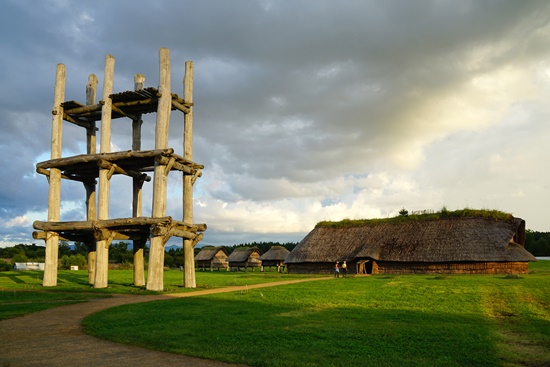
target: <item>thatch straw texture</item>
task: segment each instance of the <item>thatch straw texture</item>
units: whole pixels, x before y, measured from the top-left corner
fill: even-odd
[[[360,226],[341,228],[318,227],[311,231],[289,255],[286,260],[286,264],[311,263],[331,263],[337,261],[356,261],[362,259],[372,259],[377,261],[392,262],[444,263],[449,262],[527,262],[536,260],[523,246],[525,239],[525,222],[519,218],[512,218],[508,220],[497,220],[488,218],[470,217],[464,218],[441,219],[416,221],[414,220],[397,223],[370,223]]]
[[[213,268],[221,269],[219,268],[228,268],[228,264],[227,261],[228,255],[226,251],[223,247],[215,247],[210,246],[206,247],[203,247],[199,253],[195,257],[195,266],[204,270],[208,268],[213,271]]]
[[[284,261],[290,252],[289,250],[282,246],[272,246],[267,252],[258,258],[264,262],[267,261]]]
[[[227,258],[228,256],[227,252],[226,251],[223,247],[215,247],[207,246],[209,247],[204,246],[201,250],[195,257],[195,261],[209,261],[213,260],[216,256],[216,255],[220,255],[223,257]],[[221,251],[221,254],[218,253]]]
[[[263,253],[256,247],[241,247],[235,249],[229,256],[227,260],[230,267],[258,267],[262,264],[259,258]]]

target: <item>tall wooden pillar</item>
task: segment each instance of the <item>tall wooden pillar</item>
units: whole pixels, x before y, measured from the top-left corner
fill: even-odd
[[[185,238],[183,241],[184,263],[184,286],[187,288],[196,288],[196,283],[194,259],[194,242]],[[192,176],[183,174],[183,222],[189,223],[193,223],[193,187]],[[192,155],[193,113],[193,106],[191,105],[188,113],[184,114],[184,158],[192,161]],[[187,61],[185,65],[185,73],[183,82],[184,86],[184,100],[189,103],[193,103],[193,62]]]
[[[107,55],[106,60],[104,74],[104,82],[102,102],[101,125],[100,153],[109,153],[111,141],[111,123],[112,101],[110,95],[112,95],[114,75],[114,65],[115,61],[113,55]],[[97,243],[97,249],[96,272],[94,288],[106,288],[108,284],[108,249],[112,239],[101,238]],[[99,172],[99,190],[97,219],[102,220],[108,219],[110,182],[108,177],[109,169],[101,168]]]
[[[96,180],[93,178],[84,183],[86,194],[87,220],[92,221],[97,219],[96,196]],[[96,252],[96,241],[91,239],[91,242],[86,244],[88,251],[88,280],[89,284],[95,284]],[[96,104],[96,100],[98,79],[93,73],[88,77],[88,82],[86,90],[86,104],[89,106]],[[96,125],[95,121],[90,121],[90,125],[87,129],[87,154],[96,154]]]
[[[144,265],[144,247],[147,239],[133,240],[133,263],[134,285],[137,286],[141,286],[145,285]],[[132,213],[133,218],[142,216],[142,188],[144,181],[140,178],[133,177],[133,194]],[[137,114],[135,119],[132,120],[132,150],[137,151],[141,151],[141,127],[143,122],[141,118],[141,114]],[[134,91],[142,90],[144,86],[145,78],[143,74],[136,74],[134,77]]]
[[[66,70],[64,64],[58,64],[56,70],[56,79],[54,95],[54,103],[52,111],[53,116],[52,121],[51,154],[51,159],[61,158],[62,146],[62,137],[63,107],[60,105],[64,102],[66,75]],[[54,232],[47,232],[45,256],[45,268],[43,282],[43,286],[57,286],[57,281],[58,253],[59,235]],[[48,216],[48,221],[53,222],[60,220],[60,202],[61,180],[61,171],[57,168],[51,168],[49,176]]]
[[[168,146],[168,138],[169,124],[172,101],[170,87],[170,59],[169,50],[165,48],[161,48],[159,52],[159,69],[160,74],[159,81],[159,95],[155,135],[155,149],[166,149]],[[147,284],[147,290],[163,291],[164,243],[163,236],[153,236],[150,241],[150,245],[149,262]],[[154,170],[153,194],[152,217],[157,218],[165,216],[166,212],[167,174],[164,166],[157,163]]]

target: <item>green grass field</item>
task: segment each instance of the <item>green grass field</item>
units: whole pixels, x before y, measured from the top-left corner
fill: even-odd
[[[519,277],[484,275],[430,276],[426,275],[351,277],[216,295],[123,306],[90,316],[84,322],[87,332],[98,337],[159,350],[256,366],[437,366],[550,366],[550,261],[533,264],[533,273]]]
[[[153,349],[256,366],[480,366],[550,366],[550,260],[531,264],[531,274],[515,277],[496,275],[466,275],[444,276],[423,275],[350,277],[221,294],[121,306],[89,316],[84,322],[85,331],[98,337]],[[202,289],[291,278],[287,274],[258,273],[197,272],[197,283]],[[117,287],[144,294],[143,290],[130,288],[131,272],[110,272],[112,288],[101,292],[85,286],[86,275],[85,271],[79,280],[68,280],[60,287],[60,291],[81,290],[87,295],[100,296],[115,292]],[[0,272],[1,301],[11,293],[44,289],[20,273],[5,276]],[[174,291],[181,291],[181,272],[166,272],[165,285]],[[58,292],[42,293],[52,295]]]
[[[104,289],[96,289],[88,284],[88,275],[86,270],[72,271],[61,269],[58,273],[58,286],[45,288],[42,284],[43,271],[20,271],[0,272],[0,319],[10,318],[70,303],[81,302],[97,297],[107,297],[111,294],[157,294],[162,292],[147,291],[144,287],[133,286],[133,274],[131,270],[117,270],[109,272],[109,287]],[[304,275],[295,275],[281,274],[274,271],[261,272],[257,271],[252,272],[200,271],[196,272],[197,282],[197,289],[184,288],[182,271],[171,270],[164,273],[165,293],[192,292],[198,290],[231,286],[248,285],[309,277]]]

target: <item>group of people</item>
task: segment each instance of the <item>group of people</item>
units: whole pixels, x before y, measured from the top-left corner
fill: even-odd
[[[346,261],[343,261],[342,265],[340,266],[339,262],[337,261],[335,265],[334,272],[334,277],[339,277],[341,272],[343,277],[346,277],[347,273],[347,266]]]

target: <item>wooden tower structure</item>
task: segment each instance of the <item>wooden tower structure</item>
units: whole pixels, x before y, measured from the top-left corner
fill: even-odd
[[[49,184],[48,209],[48,221],[34,221],[33,238],[46,241],[46,253],[43,286],[57,286],[58,250],[59,240],[75,241],[85,243],[88,248],[89,282],[96,288],[105,288],[108,284],[108,250],[113,240],[133,241],[134,251],[134,284],[155,291],[163,291],[164,245],[173,236],[182,238],[184,250],[184,287],[196,288],[194,261],[194,247],[202,238],[206,224],[193,224],[193,185],[204,167],[192,161],[193,105],[193,62],[186,61],[183,83],[183,98],[171,92],[169,49],[162,48],[159,52],[159,88],[144,88],[145,77],[138,73],[134,79],[134,90],[113,94],[114,66],[114,56],[106,55],[102,99],[96,103],[97,76],[91,74],[88,80],[85,104],[74,101],[64,101],[66,73],[64,64],[57,64],[52,123],[51,160],[37,163],[35,171],[46,176]],[[85,220],[60,222],[61,182],[64,179],[82,182],[85,189],[87,213]],[[129,185],[133,193],[131,218],[109,218],[110,179],[115,175],[130,176]],[[69,157],[62,157],[62,128],[63,120],[86,129],[87,153]],[[172,171],[179,171],[183,176],[183,211],[182,220],[176,220],[166,214],[167,178]],[[131,150],[111,152],[111,121],[120,118],[132,119],[132,137]],[[183,156],[175,154],[173,148],[168,147],[168,136],[171,111],[183,112],[184,137]],[[155,150],[141,150],[141,139],[142,115],[156,112]],[[153,172],[152,209],[150,218],[142,216],[142,186],[151,181],[150,172]],[[150,246],[147,283],[144,278],[144,247],[149,239]],[[96,122],[100,122],[100,153],[96,152]]]

